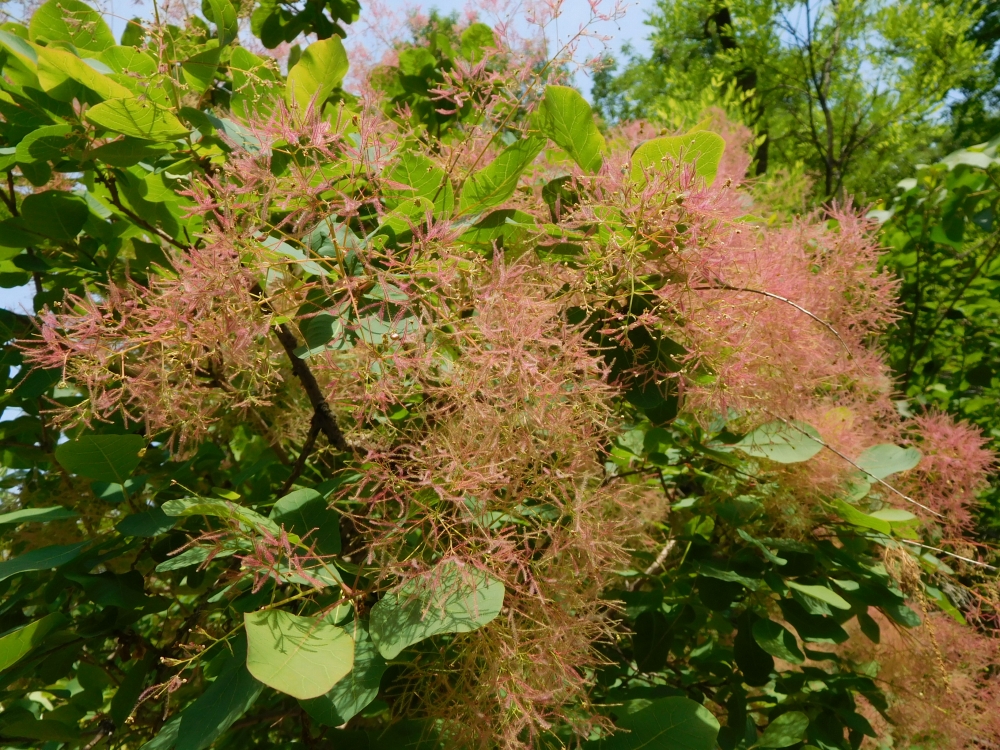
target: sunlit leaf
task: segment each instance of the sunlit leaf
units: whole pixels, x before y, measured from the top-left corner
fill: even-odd
[[[339,38],[334,36],[330,38],[312,43],[306,48],[297,64],[289,71],[286,87],[290,102],[304,110],[312,103],[321,108],[326,99],[341,82],[348,71],[349,65],[346,52]]]
[[[356,621],[345,628],[352,634],[355,644],[353,668],[349,674],[338,682],[326,693],[316,698],[302,701],[301,705],[314,720],[328,726],[340,726],[346,723],[375,699],[378,693],[382,676],[387,668],[387,664],[369,637],[367,623]]]
[[[104,101],[87,110],[84,116],[92,124],[110,131],[141,139],[152,140],[171,140],[185,136],[189,132],[172,112],[159,106],[148,100],[120,98]]]
[[[55,41],[68,42],[78,49],[99,53],[115,44],[115,39],[109,27],[99,12],[80,0],[48,0],[32,14],[29,28],[31,41]]]
[[[770,722],[755,746],[762,748],[783,748],[796,744],[804,738],[810,722],[808,717],[804,712],[792,711],[782,714]]]
[[[877,479],[884,479],[893,474],[910,470],[918,465],[922,457],[921,452],[914,448],[902,448],[893,444],[881,444],[866,449],[854,462],[864,471]]]
[[[454,562],[446,562],[424,575],[410,580],[398,588],[389,592],[372,608],[370,620],[370,634],[380,653],[387,659],[393,659],[405,648],[437,634],[471,632],[487,624],[498,615],[503,605],[505,590],[502,583],[477,570],[465,568]]]
[[[568,153],[581,168],[588,172],[597,172],[602,164],[605,141],[595,123],[593,111],[578,91],[570,87],[550,85],[545,88],[543,121],[545,125],[545,134]]]
[[[739,441],[736,446],[745,453],[752,456],[766,458],[781,463],[795,463],[805,461],[817,454],[822,448],[819,433],[810,425],[800,422],[787,423],[778,421],[762,425]]]
[[[461,192],[459,210],[461,214],[479,213],[486,209],[504,202],[512,196],[524,171],[535,159],[545,145],[545,140],[537,137],[528,137],[516,141],[505,149],[488,165],[467,178]]]
[[[66,622],[66,618],[60,613],[51,613],[0,638],[0,672],[7,669],[29,653],[42,642],[49,633],[62,625]]]
[[[725,141],[718,135],[705,130],[680,136],[664,136],[645,142],[636,149],[632,156],[631,178],[633,182],[642,185],[646,183],[648,173],[670,169],[675,164],[693,164],[696,175],[709,185],[714,181],[725,147]]]
[[[245,614],[245,625],[248,641],[247,667],[252,675],[265,684],[299,699],[316,698],[326,693],[352,670],[354,660],[354,642],[348,631],[318,617],[300,617],[278,609]]]

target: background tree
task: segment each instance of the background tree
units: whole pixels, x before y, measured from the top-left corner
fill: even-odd
[[[696,0],[661,1],[649,19],[653,52],[649,59],[632,58],[619,75],[604,74],[595,88],[595,99],[605,116],[614,121],[639,117],[657,119],[676,127],[709,104],[718,103],[753,128],[761,140],[756,153],[756,173],[802,168],[814,182],[814,199],[821,201],[852,195],[863,202],[883,194],[906,173],[901,166],[926,160],[948,129],[943,122],[950,92],[977,79],[984,56],[983,41],[971,32],[983,11],[972,4],[811,0],[799,3],[738,2],[721,4]]]

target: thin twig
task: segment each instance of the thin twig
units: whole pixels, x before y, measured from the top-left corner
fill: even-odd
[[[900,540],[904,543],[909,544],[934,551],[969,563],[978,566],[994,571],[999,570],[996,567],[983,562],[974,560],[940,548],[935,547],[911,540]]]
[[[320,431],[320,424],[314,414],[308,434],[289,477],[286,481],[281,491],[281,496],[287,494],[304,469],[305,463],[312,451],[317,437]]]
[[[97,172],[97,179],[108,188],[112,204],[128,217],[132,222],[155,234],[160,238],[177,248],[187,252],[191,247],[180,242],[161,229],[151,224],[126,207],[121,200],[114,177],[107,176]]]
[[[648,576],[652,575],[658,571],[663,565],[670,553],[676,545],[676,539],[669,539],[656,558],[653,563],[644,570],[644,574]]]
[[[839,341],[847,353],[849,358],[853,358],[853,353],[839,333],[832,325],[800,305],[785,297],[766,291],[743,287],[736,287],[725,284],[716,284],[718,285],[691,287],[699,291],[718,290],[751,293],[780,301],[793,307],[822,325],[830,331]]]
[[[298,339],[287,324],[279,323],[272,328],[274,332],[289,358],[293,372],[302,385],[314,411],[314,419],[320,430],[337,450],[344,451],[353,450],[345,438],[315,376],[305,362],[295,353],[299,346]],[[260,286],[256,284],[251,290],[251,294],[258,298],[261,308],[265,313],[274,315],[274,311]]]
[[[823,447],[829,450],[852,466],[860,471],[901,498],[915,505],[940,518],[944,518],[944,515],[911,498],[883,480],[860,466],[840,451],[826,443],[821,439],[810,434],[792,422],[769,412],[768,413],[786,425],[795,429]]]

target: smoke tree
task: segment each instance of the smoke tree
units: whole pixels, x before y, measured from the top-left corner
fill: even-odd
[[[48,0],[26,24],[2,28],[3,284],[35,284],[36,317],[5,312],[4,407],[24,412],[3,425],[4,558],[0,563],[0,736],[7,747],[86,748],[329,747],[854,748],[865,742],[962,746],[998,737],[989,702],[997,694],[991,554],[968,541],[969,510],[992,458],[975,429],[936,414],[903,418],[875,335],[896,319],[895,280],[879,268],[872,224],[847,205],[782,227],[763,222],[744,188],[751,134],[717,116],[684,133],[662,134],[639,122],[602,133],[582,96],[559,80],[564,63],[481,23],[442,27],[392,51],[355,96],[342,89],[350,61],[335,35],[309,44],[287,71],[240,45],[235,7],[211,0],[208,24],[130,26],[118,45],[101,16],[78,0]]]

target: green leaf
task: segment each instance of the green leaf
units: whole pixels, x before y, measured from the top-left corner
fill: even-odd
[[[794,664],[802,664],[805,658],[798,645],[795,636],[780,624],[768,619],[758,619],[752,626],[753,637],[763,650],[773,656]]]
[[[168,501],[161,506],[161,510],[168,516],[179,517],[198,515],[212,516],[237,521],[253,528],[266,531],[277,536],[280,530],[277,524],[253,510],[225,500],[210,498],[185,498]]]
[[[387,176],[387,180],[407,186],[408,189],[387,185],[387,196],[396,200],[425,198],[433,203],[436,215],[447,214],[454,209],[454,190],[444,170],[434,165],[427,157],[406,150]],[[391,207],[396,208],[395,202]]]
[[[40,522],[75,518],[79,515],[71,510],[58,506],[43,508],[28,508],[0,515],[0,525],[11,524],[18,524],[28,522]]]
[[[703,705],[684,697],[668,697],[654,700],[646,707],[634,713],[623,716],[616,724],[622,731],[604,739],[584,743],[584,747],[594,750],[715,750],[716,742],[720,727],[718,720]]]
[[[246,649],[240,644],[234,646],[234,655],[228,662],[222,673],[195,702],[183,710],[177,728],[174,750],[203,750],[211,745],[254,704],[264,686],[251,675],[242,657]],[[164,744],[156,746],[165,750],[171,745]],[[170,731],[166,725],[160,733]],[[149,743],[144,747],[151,749]]]
[[[784,748],[795,744],[804,739],[809,725],[809,718],[804,712],[792,711],[781,715],[769,723],[763,734],[754,747],[767,748]]]
[[[288,73],[286,87],[289,102],[303,110],[315,101],[315,106],[319,111],[328,97],[342,81],[349,68],[346,52],[340,39],[335,35],[327,39],[315,42],[306,48],[299,61]]]
[[[457,563],[449,561],[387,593],[371,610],[370,633],[382,657],[392,660],[405,648],[434,635],[445,633],[461,633],[473,631],[487,624],[497,616],[502,608],[505,592],[503,584],[478,570],[461,566]]]
[[[695,167],[695,174],[709,185],[714,181],[725,147],[725,141],[718,135],[705,130],[679,136],[666,136],[653,139],[639,146],[632,155],[631,180],[639,185],[645,185],[647,181],[646,174],[659,170],[674,163],[693,163]]]
[[[141,746],[140,750],[171,750],[174,748],[179,730],[182,714],[176,714],[165,724],[161,728],[156,737]]]
[[[71,561],[80,555],[87,542],[80,542],[75,544],[65,545],[53,545],[33,550],[17,557],[0,562],[0,581],[23,572],[52,569]]]
[[[102,99],[135,98],[130,90],[94,69],[86,62],[75,55],[64,50],[43,47],[38,49],[38,77],[43,89],[48,92],[59,87],[66,78],[73,80],[98,94]]]
[[[851,609],[851,605],[838,594],[825,586],[815,585],[808,585],[786,580],[785,583],[788,587],[800,592],[805,595],[839,609],[847,610]]]
[[[238,38],[238,21],[236,11],[232,3],[227,0],[208,0],[212,13],[212,17],[217,29],[219,48],[225,47]]]
[[[144,580],[138,571],[130,571],[123,574],[117,574],[110,572],[92,575],[66,574],[66,578],[80,584],[91,600],[103,606],[114,606],[126,609],[139,609],[154,601],[144,594]]]
[[[529,137],[516,141],[501,152],[489,165],[468,177],[461,192],[459,210],[460,214],[479,213],[486,209],[504,202],[512,196],[523,172],[534,160],[545,145],[545,138]]]
[[[211,555],[214,560],[230,557],[235,554],[238,550],[232,547],[220,551],[217,547],[198,546],[188,548],[179,554],[160,563],[155,568],[155,572],[168,572],[198,565],[206,561]]]
[[[187,135],[188,131],[172,112],[156,105],[152,101],[122,98],[104,101],[87,110],[84,117],[93,124],[110,131],[137,138],[156,141],[163,140],[173,140]]]
[[[170,150],[170,145],[126,137],[103,145],[88,154],[92,158],[117,167],[128,167],[145,160],[154,160]]]
[[[736,446],[745,453],[752,456],[764,458],[787,464],[805,461],[817,454],[822,448],[819,434],[812,426],[795,420],[790,425],[783,422],[772,422],[762,425],[739,441]]]
[[[37,64],[37,52],[35,47],[31,45],[28,41],[5,30],[0,29],[0,44],[16,57],[27,69],[33,70]]]
[[[123,484],[139,464],[146,444],[146,439],[138,435],[86,435],[76,440],[66,442],[57,447],[55,454],[57,461],[68,471],[94,480],[112,482]]]
[[[43,641],[48,634],[66,622],[65,617],[59,613],[51,613],[31,623],[0,638],[0,672],[6,670],[25,656]]]
[[[42,719],[43,720],[23,719],[4,725],[1,731],[4,736],[47,741],[45,745],[67,742],[71,742],[79,738],[79,727],[54,720]]]
[[[138,76],[151,78],[157,74],[157,64],[155,59],[148,53],[133,46],[115,46],[104,51],[99,59],[116,73],[123,74],[131,74]]]
[[[293,532],[308,545],[315,545],[315,549],[322,555],[330,555],[339,554],[341,550],[340,525],[340,514],[328,507],[326,499],[315,490],[301,489],[288,494],[277,501],[268,516],[277,524]]]
[[[40,162],[58,162],[64,158],[63,151],[72,142],[69,137],[73,133],[73,129],[70,125],[60,124],[39,128],[25,136],[18,144],[15,151],[15,160],[21,164],[32,164]]]
[[[201,94],[207,90],[214,80],[218,67],[222,50],[219,46],[215,46],[204,50],[186,60],[181,66],[185,82],[197,93]],[[228,0],[221,0],[228,7],[232,7]]]
[[[460,53],[463,58],[473,63],[477,63],[484,57],[486,48],[496,48],[496,42],[493,29],[484,23],[473,23],[463,31],[460,40]]]
[[[308,699],[322,696],[351,671],[354,661],[354,641],[347,631],[322,618],[300,617],[280,610],[265,610],[244,615],[248,642],[247,667],[252,675],[265,684],[298,699]]]
[[[369,635],[367,623],[356,620],[348,629],[353,635],[355,646],[353,668],[350,673],[325,694],[313,699],[301,701],[301,705],[314,720],[327,726],[341,726],[351,719],[375,699],[378,693],[381,677],[387,668],[387,664],[374,645]]]
[[[70,241],[76,238],[86,222],[89,212],[86,202],[76,196],[60,190],[49,190],[27,196],[22,203],[21,218],[26,228],[35,233],[59,241]],[[57,459],[60,452],[57,448]],[[62,448],[69,444],[63,444]]]
[[[131,496],[142,491],[145,484],[145,477],[130,478],[123,484],[111,482],[91,482],[91,489],[94,493],[96,497],[106,502],[117,503],[124,502],[127,496]]]
[[[605,140],[596,125],[591,107],[574,88],[550,85],[545,88],[543,121],[545,134],[568,153],[583,170],[595,174],[602,165]]]
[[[772,655],[758,644],[753,634],[753,625],[760,621],[749,611],[742,614],[738,621],[738,627],[733,646],[734,659],[743,675],[743,681],[749,685],[759,687],[767,684],[775,666]]]
[[[794,599],[781,599],[778,603],[785,620],[794,627],[800,638],[805,642],[835,644],[843,643],[849,639],[849,633],[832,617],[809,614],[801,604]]]
[[[114,36],[99,12],[80,0],[48,0],[32,14],[29,29],[29,35],[32,42],[45,41],[57,41],[68,42],[78,49],[98,53],[116,44]]]
[[[921,452],[914,448],[904,448],[891,444],[880,444],[867,449],[859,456],[855,463],[868,474],[878,479],[884,479],[893,474],[909,470],[917,466],[922,457]]]
[[[862,512],[840,499],[834,499],[832,504],[842,518],[849,523],[853,525],[874,530],[890,536],[892,530],[890,524],[886,521]]]
[[[899,624],[909,628],[919,627],[921,624],[921,620],[918,614],[914,610],[902,603],[887,603],[880,605],[880,609],[894,621]]]
[[[124,536],[145,537],[153,537],[168,531],[176,525],[176,519],[169,517],[159,507],[143,512],[128,516],[116,525],[116,530]]]

